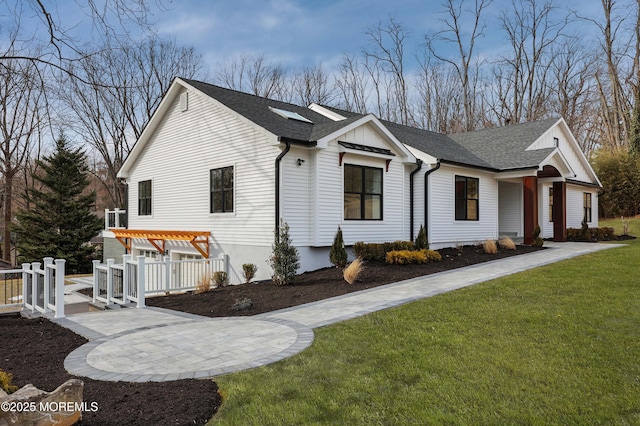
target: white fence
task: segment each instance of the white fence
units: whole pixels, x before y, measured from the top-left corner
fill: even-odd
[[[23,307],[23,290],[22,277],[23,269],[10,269],[8,270],[0,270],[0,312],[19,310]]]
[[[102,264],[98,261],[94,261],[93,286],[93,300],[108,304],[121,304],[136,303],[136,307],[145,307],[145,295],[187,291],[196,289],[199,281],[219,271],[228,273],[228,256],[224,254],[215,259],[171,261],[168,255],[159,260],[151,260],[142,256],[133,259],[132,255],[123,255],[123,264],[115,264],[115,259],[108,259],[106,264]]]
[[[23,298],[23,306],[33,312],[37,312],[46,313],[53,312],[55,318],[64,318],[64,282],[65,266],[66,260],[48,257],[44,259],[44,266],[39,262],[22,264]]]

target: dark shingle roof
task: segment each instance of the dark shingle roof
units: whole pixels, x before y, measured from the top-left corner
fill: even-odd
[[[446,135],[386,121],[381,121],[399,141],[443,161],[498,171],[514,169],[536,167],[552,152],[553,148],[525,151],[528,147],[559,120],[553,119],[450,135]],[[212,97],[244,117],[281,138],[310,144],[364,117],[364,115],[326,106],[323,107],[345,116],[345,120],[335,121],[306,107],[265,98],[189,79],[181,79],[205,94]],[[269,107],[276,108],[296,113],[311,121],[311,123],[283,117],[271,111]]]
[[[481,130],[450,135],[451,138],[488,163],[498,170],[504,170],[522,168],[537,167],[555,148],[547,148],[527,151],[526,149],[545,133],[551,126],[557,122],[558,118],[550,119]]]
[[[261,97],[189,79],[181,79],[209,96],[217,100],[234,111],[279,137],[302,142],[312,142],[318,139],[311,133],[317,133],[316,126],[321,127],[327,124],[335,123],[334,121],[305,107]],[[269,107],[281,109],[296,113],[311,121],[311,123],[285,118],[271,111]]]

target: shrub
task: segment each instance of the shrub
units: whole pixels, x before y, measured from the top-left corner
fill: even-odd
[[[11,374],[0,369],[0,389],[1,389],[8,394],[10,394],[18,390],[17,386],[12,385],[12,381],[13,377],[12,374]]]
[[[401,250],[391,251],[386,254],[386,262],[392,264],[405,265],[415,263],[419,264],[431,261],[441,261],[441,255],[437,251],[425,249],[421,250]]]
[[[198,294],[207,292],[211,289],[211,285],[212,277],[210,273],[205,273],[200,277],[196,283],[195,294]]]
[[[510,237],[503,237],[498,241],[498,245],[501,249],[506,250],[514,250],[516,249],[516,245]]]
[[[362,259],[358,257],[350,263],[348,267],[343,271],[343,277],[347,283],[352,284],[355,282],[358,276],[363,270],[363,264]]]
[[[584,226],[580,228],[567,228],[567,241],[606,241],[614,239],[615,235],[615,231],[612,227],[594,228],[589,228],[585,229]]]
[[[249,298],[243,297],[245,298],[237,299],[232,307],[233,310],[240,311],[245,311],[251,309],[252,305],[252,300]]]
[[[242,265],[243,271],[243,275],[245,279],[245,283],[248,283],[254,278],[258,268],[257,265],[248,263],[249,264],[244,264]]]
[[[581,224],[581,237],[582,241],[592,241],[593,236],[592,235],[590,230],[589,229],[587,222],[583,220]]]
[[[621,217],[622,223],[623,234],[622,235],[626,236],[630,235],[628,234],[630,223],[629,219],[628,219],[625,220],[624,216]]]
[[[336,267],[344,267],[347,262],[347,253],[344,244],[343,238],[342,231],[339,226],[336,235],[335,235],[333,244],[331,248],[329,257],[332,264]]]
[[[226,272],[222,271],[218,271],[213,274],[213,280],[215,283],[217,288],[218,287],[223,287],[227,285],[228,285],[228,276]]]
[[[370,243],[358,242],[354,244],[353,248],[356,256],[362,258],[363,261],[385,261],[387,253],[391,251],[411,251],[415,249],[413,241],[396,241],[395,242],[375,243]]]
[[[426,232],[423,225],[421,225],[417,236],[414,243],[415,250],[429,249],[429,244],[427,239]]]
[[[275,236],[274,243],[272,246],[272,254],[268,261],[273,270],[272,280],[277,285],[285,285],[294,283],[296,274],[300,264],[300,258],[297,250],[293,245],[289,235],[289,226],[281,218],[280,223],[279,232],[274,232]]]
[[[482,243],[482,245],[483,251],[487,254],[497,254],[498,250],[496,242],[493,240],[487,240]]]
[[[544,243],[544,241],[540,236],[541,230],[539,225],[536,225],[536,226],[533,233],[533,246],[538,247],[542,247]]]

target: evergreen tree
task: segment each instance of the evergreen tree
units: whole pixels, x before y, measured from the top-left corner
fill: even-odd
[[[41,189],[28,189],[26,195],[31,203],[31,209],[19,212],[17,216],[17,224],[14,228],[17,236],[18,255],[21,262],[40,262],[47,256],[65,259],[67,271],[71,273],[88,272],[91,268],[91,260],[94,254],[94,249],[86,244],[89,240],[97,235],[102,228],[102,220],[91,213],[90,208],[95,202],[96,196],[95,191],[85,194],[89,181],[87,176],[88,168],[84,152],[80,149],[74,150],[70,148],[65,136],[61,135],[57,140],[55,152],[38,163],[44,173],[33,176],[41,185]]]
[[[338,230],[334,238],[333,244],[330,250],[330,260],[333,265],[337,267],[344,267],[346,264],[348,259],[346,250],[344,244],[342,232],[340,227],[338,227]]]
[[[299,254],[296,248],[293,244],[289,235],[289,225],[281,219],[280,222],[279,231],[275,232],[275,239],[272,248],[272,254],[269,259],[269,263],[273,270],[272,280],[277,285],[285,285],[294,283],[296,274],[300,266],[299,260],[300,260]]]
[[[427,239],[426,232],[423,225],[421,225],[417,236],[414,243],[414,247],[416,250],[429,249],[429,244]]]

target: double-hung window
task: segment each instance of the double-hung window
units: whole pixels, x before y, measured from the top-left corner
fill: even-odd
[[[474,178],[455,175],[455,220],[466,220],[475,221],[479,220],[479,178]]]
[[[344,169],[344,219],[349,220],[382,220],[383,203],[382,199],[383,177],[382,168],[378,168],[345,164]]]
[[[147,180],[145,181],[140,181],[138,184],[138,215],[142,216],[145,215],[152,215],[152,180]]]
[[[549,218],[549,222],[553,222],[554,218],[553,217],[553,187],[549,187],[549,207],[548,212]]]
[[[233,165],[228,167],[220,168],[210,170],[210,213],[234,212],[234,169]]]
[[[584,215],[583,220],[588,223],[592,221],[592,194],[590,193],[583,193],[583,201]]]

